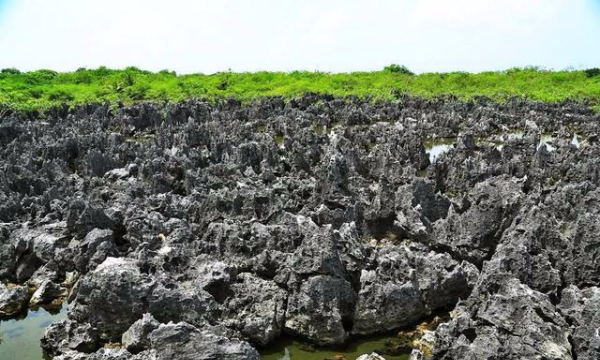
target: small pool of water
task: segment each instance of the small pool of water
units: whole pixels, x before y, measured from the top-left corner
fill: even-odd
[[[41,308],[35,309],[30,309],[26,316],[15,319],[0,321],[0,360],[44,360],[43,352],[40,345],[40,341],[47,326],[54,322],[67,317],[68,306],[65,302],[60,307],[56,307],[54,310]]]
[[[575,133],[572,140],[571,139],[571,144],[578,148],[580,147],[580,140],[577,134],[578,133]]]
[[[388,342],[399,339],[388,334],[369,338],[359,339],[349,345],[344,349],[312,348],[310,344],[287,338],[282,339],[268,348],[260,351],[261,360],[316,360],[335,359],[356,360],[359,356],[372,353],[385,348]],[[387,360],[405,360],[409,359],[410,353],[395,356],[384,354],[381,355]]]
[[[554,139],[553,135],[550,133],[543,133],[540,138],[540,142],[538,146],[538,148],[542,146],[546,146],[546,149],[551,152],[555,150],[555,147],[551,144]]]
[[[443,153],[448,151],[453,148],[456,143],[457,139],[454,137],[447,138],[440,138],[426,139],[423,143],[426,152],[429,156],[430,163],[432,163]]]

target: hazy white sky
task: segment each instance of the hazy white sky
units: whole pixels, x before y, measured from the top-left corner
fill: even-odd
[[[401,63],[418,72],[462,70],[473,71],[504,69],[515,66],[537,65],[554,69],[600,67],[600,0],[257,0],[0,0],[0,68],[73,70],[79,67],[96,67],[102,65],[118,68],[132,65],[151,70],[171,69],[183,73],[199,72],[208,73],[230,69],[237,71],[274,70],[315,70],[341,72],[356,70],[377,70],[390,63]]]

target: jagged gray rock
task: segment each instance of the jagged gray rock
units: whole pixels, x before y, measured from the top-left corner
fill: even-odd
[[[135,322],[127,331],[123,333],[121,342],[124,348],[134,354],[146,350],[150,349],[151,346],[149,338],[150,333],[151,333],[158,328],[160,324],[157,320],[153,318],[151,314],[147,313],[143,315],[143,317]]]
[[[56,284],[49,280],[45,280],[40,286],[33,294],[30,300],[30,304],[34,305],[45,304],[49,303],[54,300],[66,295],[66,289],[61,287],[60,285]]]
[[[569,341],[568,325],[546,295],[540,293],[522,284],[517,279],[510,279],[496,285],[497,291],[487,292],[476,289],[466,303],[458,306],[451,321],[439,326],[435,334],[433,359],[505,359],[509,360],[526,359],[572,359],[573,350]]]
[[[54,355],[67,354],[73,351],[85,353],[91,353],[100,347],[100,339],[97,330],[87,323],[80,323],[67,319],[54,323],[47,327],[41,340],[42,347],[47,354]]]
[[[23,286],[17,286],[11,285],[7,286],[1,283],[0,284],[0,318],[10,317],[19,314],[25,310],[29,302],[30,294],[28,289]]]
[[[54,330],[53,345],[65,341],[60,358],[125,359],[193,358],[198,349],[185,338],[206,345],[217,359],[232,346],[248,357],[248,344],[268,346],[285,332],[320,343],[340,345],[352,335],[367,334],[414,325],[431,314],[457,306],[456,317],[437,331],[430,351],[424,348],[413,357],[456,358],[598,357],[596,338],[590,336],[596,320],[581,320],[597,308],[594,288],[600,286],[598,223],[600,219],[600,120],[587,106],[575,103],[548,104],[512,99],[500,105],[479,97],[463,103],[452,98],[422,99],[396,94],[399,101],[387,102],[309,94],[296,99],[266,98],[245,105],[234,99],[212,101],[192,100],[176,104],[94,104],[53,109],[39,116],[11,112],[0,119],[0,281],[20,286],[18,300],[8,307],[24,311],[29,299],[26,287],[39,290],[45,302],[55,296],[56,286],[70,288],[69,330]],[[151,328],[167,326],[177,340],[162,336],[160,349],[149,340],[157,329],[137,331],[145,316],[154,318]],[[80,341],[68,333],[88,328],[97,334],[89,354],[76,350]],[[102,350],[104,344],[129,337],[130,350]],[[443,138],[447,149],[430,162],[431,145]],[[169,342],[181,345],[181,353],[168,351]]]
[[[449,256],[426,251],[424,247],[416,245],[412,247],[388,245],[374,251],[372,260],[375,265],[374,270],[363,270],[360,279],[360,289],[354,316],[353,332],[361,335],[388,331],[408,326],[440,309],[452,306],[458,299],[468,297],[478,276],[478,271],[475,266],[467,262],[458,262]]]
[[[573,285],[563,290],[559,310],[571,327],[571,334],[573,349],[573,353],[576,354],[578,360],[588,360],[597,359],[600,349],[600,336],[599,332],[600,324],[600,288],[594,287],[580,289]]]
[[[88,323],[98,330],[102,338],[109,341],[118,341],[123,333],[138,319],[146,312],[147,305],[146,301],[155,282],[147,274],[143,274],[137,266],[134,260],[122,258],[113,258],[109,257],[93,271],[80,280],[71,313],[76,320],[81,323]]]
[[[297,290],[291,294],[288,300],[285,325],[286,331],[303,336],[319,344],[339,344],[344,342],[348,337],[352,322],[352,315],[356,300],[356,295],[350,283],[343,279],[336,278],[326,275],[317,275],[303,282]]]

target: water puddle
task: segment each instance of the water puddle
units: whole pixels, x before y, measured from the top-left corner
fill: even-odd
[[[571,144],[578,148],[580,147],[580,140],[577,133],[574,133],[573,139],[571,140]]]
[[[524,130],[520,129],[513,129],[506,133],[501,135],[508,141],[508,140],[521,139],[524,137]]]
[[[555,147],[551,144],[554,139],[552,134],[550,133],[543,133],[540,138],[540,141],[538,145],[538,149],[543,146],[545,146],[548,151],[551,152],[555,150]]]
[[[345,349],[340,349],[316,348],[309,344],[301,342],[296,340],[284,338],[260,352],[261,360],[318,360],[335,359],[356,360],[359,356],[376,352],[382,354],[386,360],[405,360],[409,359],[409,353],[393,355],[385,354],[385,350],[391,342],[399,340],[397,336],[392,336],[388,335],[359,339],[354,343],[349,344]]]
[[[329,135],[333,134],[335,130],[341,128],[340,124],[336,122],[329,126],[325,125],[315,125],[313,128],[314,133],[317,135]]]
[[[501,150],[507,141],[521,139],[524,137],[524,131],[520,129],[515,129],[508,132],[505,132],[488,136],[481,136],[477,138],[477,144],[490,143],[499,150]],[[551,152],[557,149],[553,143],[556,140],[553,133],[546,132],[541,134],[540,141],[537,147],[545,146],[547,150]],[[579,134],[574,133],[571,143],[573,145],[577,148],[579,148],[583,140]]]
[[[424,140],[423,144],[425,148],[426,153],[429,155],[429,159],[432,164],[442,153],[443,153],[448,151],[453,148],[456,143],[457,139],[454,137],[450,137],[448,138],[436,138],[428,139]]]
[[[68,304],[64,303],[59,307],[30,309],[25,317],[15,319],[0,321],[0,360],[45,360],[43,352],[40,346],[40,341],[47,326],[54,322],[67,317]]]

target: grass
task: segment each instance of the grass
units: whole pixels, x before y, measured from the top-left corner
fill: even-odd
[[[336,74],[319,72],[296,71],[287,73],[279,72],[266,72],[244,73],[223,72],[210,75],[198,74],[181,75],[168,71],[154,73],[131,67],[121,70],[115,70],[102,67],[95,69],[82,69],[72,72],[59,73],[49,70],[21,72],[15,69],[5,69],[0,72],[0,110],[8,108],[23,111],[39,111],[64,103],[71,105],[89,102],[122,101],[127,104],[139,101],[179,101],[191,98],[212,99],[234,97],[244,101],[269,96],[296,97],[308,92],[332,94],[338,96],[356,96],[379,100],[394,100],[404,93],[429,98],[444,95],[452,95],[465,101],[478,96],[484,96],[501,102],[514,97],[519,97],[537,101],[556,102],[570,100],[588,103],[598,111],[600,107],[600,72],[594,69],[582,70],[550,71],[537,68],[517,68],[497,72],[467,73],[463,72],[414,74],[402,66],[393,65],[386,67],[383,71],[343,73]]]

